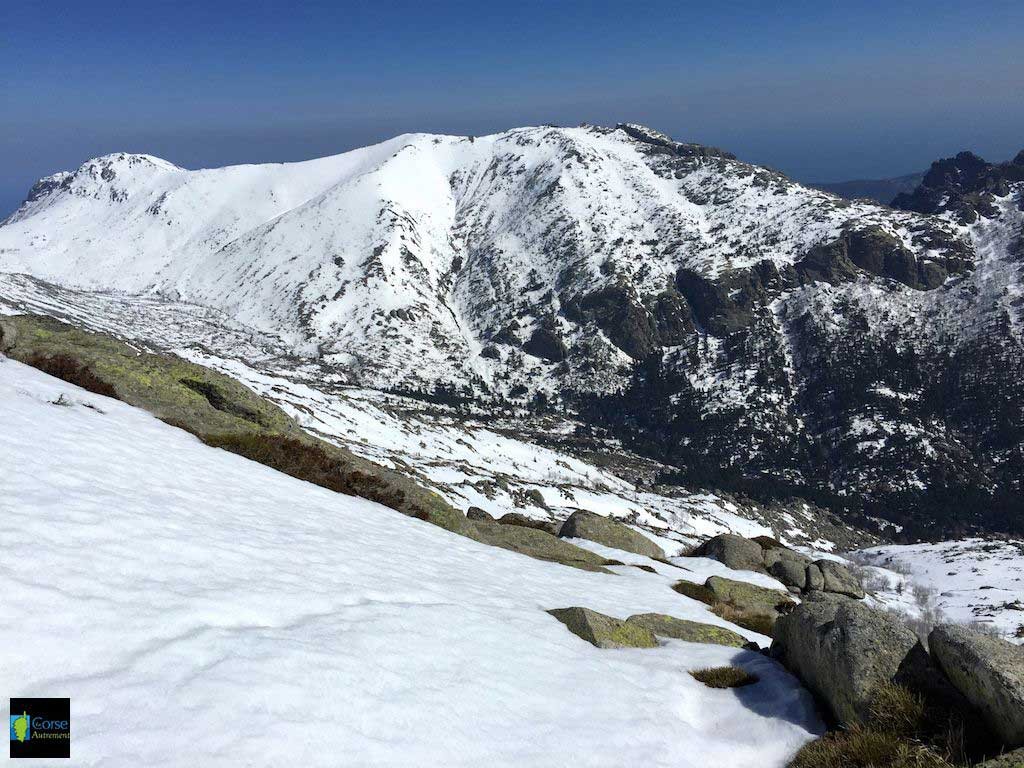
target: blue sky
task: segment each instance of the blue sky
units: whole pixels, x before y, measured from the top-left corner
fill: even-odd
[[[123,150],[153,153],[187,167],[301,159],[330,154],[413,130],[480,135],[519,125],[642,122],[682,139],[717,145],[802,180],[833,180],[897,175],[925,168],[931,160],[968,147],[993,160],[1008,159],[1024,146],[1024,3],[1016,2],[699,2],[457,2],[182,2],[169,3],[113,2],[10,2],[0,9],[0,216],[17,206],[34,179],[102,154]]]

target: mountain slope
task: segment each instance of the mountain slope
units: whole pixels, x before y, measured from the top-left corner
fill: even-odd
[[[356,369],[364,383],[382,384],[400,377],[465,384],[479,377],[486,387],[504,390],[494,364],[479,356],[485,343],[507,338],[515,348],[539,334],[532,357],[554,358],[563,344],[577,349],[585,334],[569,316],[596,317],[608,339],[579,356],[598,360],[642,358],[658,347],[687,343],[693,324],[673,285],[680,269],[704,279],[767,262],[777,270],[792,265],[813,246],[837,238],[845,225],[876,226],[905,247],[911,247],[916,227],[933,227],[937,246],[914,254],[924,263],[961,263],[954,230],[922,223],[920,217],[837,200],[724,156],[695,154],[645,129],[627,126],[620,129],[524,129],[474,140],[411,134],[368,149],[308,163],[188,172],[146,156],[109,156],[86,164],[73,174],[44,180],[0,231],[4,267],[74,286],[134,291],[156,290],[219,308],[263,330],[279,331]],[[660,328],[645,327],[652,301]],[[608,302],[627,317],[605,318]]]
[[[519,402],[581,415],[592,429],[609,431],[635,450],[679,469],[676,481],[741,490],[767,499],[804,494],[864,522],[883,516],[901,523],[1013,527],[1019,517],[1011,499],[1020,482],[1022,418],[1016,373],[1021,367],[1021,186],[1014,163],[965,169],[955,210],[938,193],[910,211],[846,201],[737,160],[721,150],[676,142],[641,125],[524,128],[478,139],[411,134],[353,153],[300,164],[185,171],[144,156],[110,156],[37,184],[25,205],[0,228],[0,270],[26,273],[66,286],[151,293],[215,307],[256,330],[279,335],[291,352],[352,384],[387,390],[434,392],[481,403]],[[950,173],[932,170],[924,182],[949,183]]]
[[[569,632],[544,610],[582,603],[618,617],[651,610],[722,625],[705,606],[669,589],[680,568],[651,561],[652,573],[622,566],[616,574],[588,573],[481,545],[370,502],[326,491],[215,448],[118,401],[97,396],[0,356],[0,463],[11,470],[0,476],[0,520],[4,533],[4,621],[0,631],[0,653],[19,662],[0,667],[0,685],[28,696],[58,693],[72,698],[75,724],[72,751],[79,765],[179,765],[183,755],[202,755],[204,765],[272,764],[337,765],[339,757],[358,765],[607,765],[609,761],[660,766],[698,766],[710,759],[740,767],[779,766],[822,729],[809,694],[775,662],[756,652],[670,640],[651,649],[597,649]],[[737,662],[761,678],[744,696],[723,695],[694,681],[687,669]],[[702,580],[722,566],[696,558],[686,562]]]

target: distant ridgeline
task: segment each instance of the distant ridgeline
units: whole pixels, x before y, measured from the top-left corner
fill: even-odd
[[[998,165],[966,153],[933,164],[914,190],[896,195],[891,207],[836,197],[714,148],[679,142],[641,125],[522,128],[487,137],[405,135],[376,146],[304,163],[188,171],[144,155],[111,155],[37,183],[23,206],[0,227],[0,270],[22,272],[62,285],[162,296],[212,307],[242,323],[293,341],[295,355],[328,367],[345,383],[406,394],[440,407],[513,403],[552,416],[581,417],[574,431],[589,444],[607,435],[672,467],[660,480],[737,491],[759,498],[807,497],[869,527],[882,518],[929,537],[975,530],[1021,531],[1024,524],[1024,154]]]

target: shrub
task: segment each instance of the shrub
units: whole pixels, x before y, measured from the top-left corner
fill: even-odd
[[[694,670],[690,672],[691,676],[708,687],[717,688],[737,688],[757,683],[760,678],[737,666],[724,666]]]
[[[60,354],[52,355],[35,354],[25,359],[25,363],[55,377],[99,395],[105,396],[117,399],[118,395],[114,387],[95,374],[91,367],[68,355]]]
[[[336,492],[359,496],[398,509],[405,499],[404,492],[392,487],[379,477],[351,468],[340,458],[332,456],[321,447],[290,437],[252,432],[248,433],[234,433],[198,436],[208,445],[227,450],[290,475]],[[411,510],[413,515],[425,520],[428,514],[424,511]]]
[[[845,731],[832,732],[802,748],[790,764],[790,768],[955,768],[952,764],[922,745],[904,742],[896,734],[863,728],[853,728]]]
[[[803,748],[790,764],[791,768],[952,768],[969,764],[964,747],[964,723],[958,716],[934,710],[922,697],[897,684],[888,683],[880,686],[875,690],[865,725],[832,732]]]

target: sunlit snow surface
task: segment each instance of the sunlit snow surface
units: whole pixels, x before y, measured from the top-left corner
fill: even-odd
[[[578,508],[632,519],[676,537],[662,545],[670,555],[683,548],[678,537],[705,537],[728,531],[750,536],[772,533],[755,504],[744,510],[727,499],[708,492],[677,492],[673,497],[641,490],[604,467],[538,444],[525,422],[507,418],[499,422],[485,406],[461,417],[398,395],[338,384],[338,375],[313,364],[298,364],[283,353],[279,339],[244,326],[214,310],[164,299],[62,289],[24,275],[0,273],[0,314],[36,313],[54,316],[79,327],[112,334],[140,348],[167,351],[228,374],[279,405],[310,432],[337,443],[370,460],[398,469],[436,491],[458,509],[479,506],[496,518],[511,511],[539,518],[562,519]],[[784,519],[788,540],[812,543],[813,511],[794,508]],[[549,433],[571,433],[576,423],[565,417],[550,420]],[[540,492],[548,509],[537,507],[524,493]],[[833,546],[823,540],[818,548]]]
[[[1003,637],[1019,644],[1024,644],[1024,540],[987,540],[975,538],[929,544],[895,545],[872,548],[860,553],[865,561],[880,567],[878,571],[890,581],[888,588],[879,593],[878,598],[889,607],[914,615],[921,611],[914,594],[914,585],[920,585],[930,591],[929,597],[944,619],[960,623],[987,625],[999,631]],[[897,587],[902,581],[903,587],[897,593]]]
[[[615,575],[587,573],[481,545],[369,502],[334,494],[216,449],[121,403],[87,393],[10,360],[0,360],[0,527],[4,549],[0,564],[0,689],[19,696],[70,696],[74,721],[73,760],[76,765],[533,765],[782,766],[799,746],[821,730],[809,697],[775,662],[753,652],[673,641],[649,650],[598,650],[571,634],[543,609],[581,604],[619,617],[648,610],[720,623],[705,607],[668,589],[685,571],[658,563],[659,575],[621,566]],[[708,690],[685,674],[687,669],[732,662],[758,673],[762,682],[738,691]],[[702,581],[704,561],[690,560],[691,578]]]

